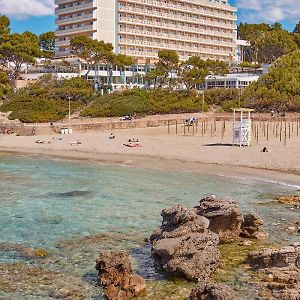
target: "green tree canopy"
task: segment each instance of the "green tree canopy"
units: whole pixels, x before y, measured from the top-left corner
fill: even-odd
[[[245,90],[245,99],[248,104],[256,108],[261,109],[266,108],[271,109],[270,108],[278,110],[300,110],[300,104],[300,50],[296,50],[276,60],[270,69],[268,74],[264,75],[259,78],[258,82],[251,85]]]
[[[261,24],[246,24],[241,23],[238,28],[238,33],[240,38],[244,39],[249,41],[251,46],[250,60],[259,63],[271,63],[279,57],[290,52],[294,51],[297,47],[297,41],[293,35],[287,31],[283,29],[280,23],[276,22],[271,26],[268,24],[263,23]]]
[[[10,22],[9,18],[4,15],[0,15],[0,41],[1,43],[1,39],[6,35],[10,34]]]
[[[179,69],[179,57],[176,51],[170,50],[160,50],[158,53],[159,62],[158,60],[157,66],[160,70],[164,72],[164,78],[166,82],[169,86],[170,87],[175,83],[176,79]]]
[[[39,35],[39,42],[40,48],[43,52],[43,56],[46,58],[53,58],[55,53],[55,33],[51,31],[47,32],[46,32]]]
[[[87,64],[88,68],[86,75],[87,76],[94,65],[98,63],[113,63],[115,58],[114,57],[112,44],[101,41],[94,40],[88,36],[80,35],[73,38],[70,43],[72,50],[73,54],[77,55],[80,58]]]
[[[7,66],[9,62],[14,64],[11,65],[12,71],[12,75],[14,79],[17,79],[20,73],[21,68],[24,63],[34,63],[36,58],[40,56],[39,41],[37,36],[30,32],[27,31],[21,34],[16,33],[5,36],[0,44],[0,63]]]
[[[190,89],[196,88],[196,86],[204,83],[205,79],[209,74],[214,75],[223,75],[229,72],[228,66],[224,62],[208,60],[204,61],[199,56],[194,56],[189,58],[189,59],[182,63],[181,67],[181,71],[180,78],[181,82],[184,83],[187,88]]]

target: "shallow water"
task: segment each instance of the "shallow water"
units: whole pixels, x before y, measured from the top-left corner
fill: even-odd
[[[94,262],[99,251],[105,249],[126,249],[131,251],[137,271],[147,278],[156,299],[183,299],[180,295],[176,298],[172,292],[175,286],[190,287],[189,283],[173,281],[162,281],[158,283],[154,279],[166,279],[164,275],[156,270],[149,256],[149,249],[143,246],[143,239],[151,234],[160,224],[160,213],[162,209],[178,203],[191,207],[196,205],[201,197],[213,194],[219,197],[232,197],[240,203],[242,211],[258,213],[265,221],[264,229],[269,233],[271,242],[279,243],[296,242],[300,236],[290,236],[283,229],[294,224],[299,217],[299,211],[272,202],[273,195],[292,194],[300,187],[283,185],[251,179],[219,177],[183,172],[149,170],[134,168],[32,157],[0,156],[0,233],[0,263],[3,269],[13,263],[19,263],[41,267],[46,270],[59,271],[85,283],[85,299],[103,299],[97,296],[102,293],[95,285]],[[7,291],[0,290],[0,298],[9,299],[24,299],[31,293],[33,299],[49,299],[54,296],[45,287],[41,290],[36,287],[27,293],[22,290]],[[40,248],[48,251],[50,255],[44,258],[28,257],[26,246],[30,250]],[[163,298],[161,292],[157,292],[160,288],[165,294]]]

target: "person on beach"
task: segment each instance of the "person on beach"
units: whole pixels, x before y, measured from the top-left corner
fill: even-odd
[[[261,152],[268,152],[268,149],[265,147],[264,146]]]
[[[107,138],[110,139],[115,139],[115,135],[112,133],[109,134],[111,135]]]

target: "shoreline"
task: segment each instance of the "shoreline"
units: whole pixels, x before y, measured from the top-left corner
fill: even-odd
[[[1,155],[15,155],[33,157],[37,156],[42,157],[89,163],[98,163],[128,167],[141,168],[155,170],[160,170],[180,172],[202,173],[206,175],[245,179],[266,182],[294,187],[300,190],[300,174],[298,171],[292,172],[290,170],[270,168],[259,168],[255,166],[237,165],[214,163],[209,163],[198,161],[186,160],[145,155],[131,154],[107,153],[101,153],[85,150],[57,150],[43,149],[24,148],[20,149],[15,147],[3,147],[0,151]]]

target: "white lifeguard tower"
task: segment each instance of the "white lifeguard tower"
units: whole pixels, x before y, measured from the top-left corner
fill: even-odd
[[[254,110],[253,109],[243,108],[236,108],[238,109],[233,109],[233,145],[246,146],[250,146],[251,141],[252,137],[252,129],[251,114]]]

